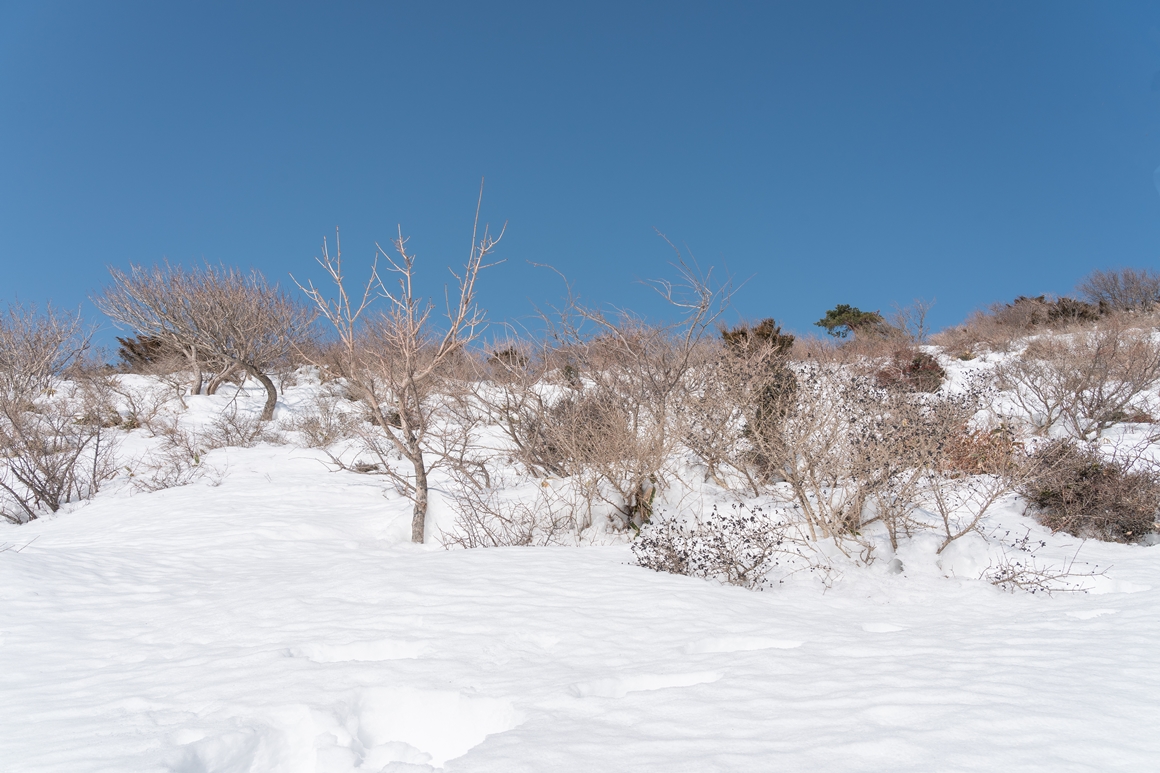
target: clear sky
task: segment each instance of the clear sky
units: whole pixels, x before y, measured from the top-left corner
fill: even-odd
[[[478,182],[486,176],[485,218],[509,223],[498,266],[483,283],[481,299],[497,319],[517,318],[561,294],[558,279],[526,262],[551,263],[572,278],[585,298],[657,311],[637,279],[666,275],[671,253],[654,228],[746,283],[736,297],[736,316],[776,318],[803,332],[837,302],[878,310],[918,297],[935,298],[938,325],[959,321],[974,307],[1022,294],[1065,293],[1093,267],[1160,267],[1160,2],[1110,2],[486,3],[420,2],[236,3],[6,2],[0,15],[0,299],[75,306],[104,281],[106,264],[209,261],[259,268],[272,278],[318,277],[311,264],[323,238],[341,226],[344,254],[355,274],[401,223],[419,256],[431,294],[441,294],[447,266],[465,258]]]

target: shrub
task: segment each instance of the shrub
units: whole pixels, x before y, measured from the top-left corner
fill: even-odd
[[[493,368],[493,375],[524,370],[528,365],[531,359],[512,344],[505,348],[494,351],[488,358],[488,364]]]
[[[43,311],[11,304],[0,316],[0,518],[18,524],[35,519],[46,511],[56,512],[68,502],[90,498],[113,473],[113,439],[106,430],[113,421],[104,382],[99,379],[80,385],[61,381],[64,373],[80,363],[89,345],[89,336],[78,317],[47,308]]]
[[[978,344],[985,344],[994,350],[1007,351],[1020,339],[1047,326],[1065,327],[1078,324],[1090,324],[1106,316],[1112,309],[1105,304],[1084,302],[1070,297],[1056,298],[1041,295],[1032,297],[1020,296],[1011,302],[994,304],[987,310],[976,310],[961,324],[940,332],[933,340],[962,359],[973,359]]]
[[[1080,322],[1095,322],[1107,311],[1096,304],[1091,304],[1068,297],[1050,299],[1044,294],[1036,297],[1019,296],[1013,302],[993,307],[993,313],[997,321],[1004,326],[1027,331],[1053,324],[1064,324]]]
[[[752,460],[767,478],[770,473],[771,460],[760,451],[767,448],[794,407],[798,385],[797,378],[788,365],[788,357],[795,340],[793,335],[783,333],[770,317],[753,327],[743,324],[731,330],[722,330],[722,338],[729,356],[719,376],[733,387],[729,391],[734,395],[745,418],[742,435],[753,447]],[[713,428],[716,433],[723,428]]]
[[[766,318],[753,327],[746,323],[742,323],[731,329],[722,329],[721,337],[728,350],[735,354],[765,350],[777,354],[786,355],[791,351],[796,337],[782,332],[780,327],[773,318]]]
[[[1006,424],[990,430],[972,430],[964,424],[959,431],[950,435],[946,440],[940,472],[954,476],[965,475],[1002,475],[1008,470],[1019,446],[1011,429]]]
[[[936,392],[945,379],[946,373],[933,355],[911,348],[903,348],[894,352],[888,365],[878,370],[876,374],[876,380],[879,386],[910,392]]]
[[[481,486],[462,475],[457,475],[460,484],[449,493],[456,506],[456,519],[450,531],[441,531],[439,538],[445,548],[460,547],[464,548],[562,545],[574,540],[580,528],[574,516],[577,504],[558,494],[548,485],[537,486],[530,496],[526,494],[513,496],[498,486]]]
[[[1124,542],[1138,541],[1157,528],[1156,519],[1160,497],[1160,475],[1153,466],[1142,467],[1129,460],[1103,457],[1091,444],[1081,444],[1069,439],[1060,439],[1047,444],[1028,457],[1029,475],[1019,490],[1030,502],[1040,523],[1055,531],[1062,531],[1077,536]]]
[[[307,447],[325,449],[340,441],[350,439],[356,435],[360,421],[358,414],[340,407],[340,398],[328,391],[323,391],[304,412],[293,414],[280,423],[283,429],[299,433],[300,439]]]
[[[644,526],[631,548],[639,566],[657,571],[721,581],[757,591],[773,583],[770,572],[784,564],[793,570],[822,568],[811,560],[805,542],[795,537],[795,531],[788,521],[771,518],[759,507],[750,508],[736,503],[722,513],[715,504],[710,513],[689,523],[671,517],[659,518]]]
[[[1003,364],[997,370],[1001,386],[1009,392],[1025,418],[1044,432],[1060,421],[1075,438],[1091,439],[1116,423],[1145,416],[1134,404],[1160,379],[1160,345],[1149,332],[1127,328],[1114,319],[1097,330],[1038,339],[1029,344],[1021,356]]]

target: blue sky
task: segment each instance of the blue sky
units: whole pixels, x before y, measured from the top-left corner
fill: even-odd
[[[572,278],[584,298],[661,313],[637,279],[666,275],[671,254],[656,229],[745,284],[736,296],[734,316],[774,317],[803,332],[837,302],[880,310],[917,297],[934,298],[937,325],[955,323],[977,306],[1023,294],[1067,291],[1093,267],[1160,267],[1160,4],[1126,2],[792,3],[163,3],[9,2],[0,5],[0,299],[75,306],[103,282],[108,264],[214,261],[259,268],[272,278],[319,277],[312,263],[322,239],[339,226],[352,274],[402,225],[421,261],[429,292],[441,295],[446,267],[465,258],[479,179],[487,177],[484,217],[509,224],[498,267],[482,282],[481,299],[496,319],[516,319],[561,294],[558,279],[526,261],[552,264]]]

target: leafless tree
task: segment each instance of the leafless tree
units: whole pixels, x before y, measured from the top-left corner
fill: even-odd
[[[187,270],[166,264],[149,269],[132,265],[127,273],[110,267],[113,284],[93,299],[97,307],[116,322],[147,336],[154,336],[187,353],[195,373],[195,391],[200,390],[202,368],[205,363],[220,363],[222,377],[231,369],[240,369],[263,385],[267,396],[261,420],[271,420],[277,401],[277,389],[269,374],[272,368],[289,353],[293,344],[305,336],[313,317],[309,310],[269,283],[257,270],[247,274],[233,268],[208,265],[200,269]]]
[[[913,346],[919,346],[925,344],[931,333],[928,318],[930,311],[934,306],[934,300],[916,299],[910,304],[906,306],[896,304],[889,320],[891,327],[899,332]]]
[[[1086,300],[1093,304],[1100,305],[1116,311],[1138,310],[1149,311],[1160,301],[1160,274],[1150,269],[1141,269],[1124,268],[1111,270],[1098,270],[1091,273],[1076,287]]]
[[[393,243],[394,255],[378,247],[375,265],[359,299],[352,299],[345,284],[339,243],[332,258],[324,242],[320,264],[334,283],[338,295],[333,300],[312,284],[299,285],[333,328],[340,342],[327,361],[315,363],[341,379],[368,406],[371,420],[389,447],[410,464],[410,474],[396,474],[386,458],[386,449],[372,442],[372,449],[384,456],[381,471],[393,476],[413,503],[412,542],[423,543],[428,502],[428,478],[431,468],[430,441],[450,376],[465,348],[479,336],[486,317],[476,302],[476,284],[479,273],[491,265],[484,262],[502,238],[503,232],[493,237],[485,225],[479,236],[478,206],[470,253],[462,273],[454,274],[458,285],[457,297],[447,303],[446,322],[439,331],[432,317],[434,303],[419,294],[416,284],[415,254],[408,252],[401,230]],[[388,284],[380,275],[377,267],[380,258],[397,281]],[[375,299],[385,300],[386,309],[375,313],[369,309]]]

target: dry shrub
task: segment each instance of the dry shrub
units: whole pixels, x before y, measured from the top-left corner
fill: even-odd
[[[684,444],[706,467],[705,477],[726,488],[738,488],[737,472],[741,475],[743,487],[755,495],[760,494],[762,479],[769,476],[768,461],[762,454],[761,442],[754,448],[753,437],[768,434],[788,409],[798,385],[791,363],[791,356],[795,348],[795,336],[783,333],[771,318],[754,325],[743,323],[731,329],[722,329],[720,341],[705,341],[697,357],[698,365],[689,374],[690,389],[685,407],[690,417],[685,428]]]
[[[45,511],[56,512],[68,502],[91,498],[114,472],[114,440],[108,428],[117,423],[109,407],[106,381],[98,377],[87,379],[82,368],[75,368],[88,348],[89,336],[78,317],[48,308],[43,311],[11,304],[0,316],[0,518],[18,524],[35,519]],[[74,382],[64,382],[61,376],[72,367],[76,371]]]
[[[1074,556],[1059,563],[1046,563],[1038,559],[1037,552],[1047,544],[1043,541],[1033,539],[1028,529],[1023,535],[1013,537],[1009,530],[1002,535],[990,534],[992,538],[999,537],[1002,552],[998,560],[992,560],[981,574],[980,578],[1009,593],[1022,592],[1049,595],[1061,592],[1086,592],[1085,579],[1105,574],[1105,570],[1078,562]]]
[[[893,549],[897,550],[903,536],[908,537],[927,526],[916,521],[913,514],[921,504],[933,501],[940,512],[950,504],[946,471],[949,458],[966,425],[978,410],[981,394],[978,390],[955,395],[927,396],[911,395],[892,390],[867,393],[861,397],[863,413],[852,423],[848,440],[853,450],[853,477],[869,510],[863,517],[865,525],[879,520],[885,527]],[[947,543],[962,536],[962,524],[952,528],[950,508],[944,519]],[[960,510],[966,501],[955,501]]]
[[[984,484],[977,481],[965,485],[955,479],[966,477],[956,469],[985,444],[977,437],[964,439],[965,430],[989,393],[985,384],[977,384],[958,394],[928,394],[881,388],[875,379],[848,365],[796,364],[796,389],[782,394],[780,402],[759,412],[760,403],[741,404],[746,413],[748,456],[753,481],[785,484],[772,492],[787,497],[812,539],[830,539],[856,549],[863,561],[870,558],[871,545],[862,535],[868,525],[882,522],[895,549],[902,538],[927,527],[913,517],[916,509],[928,502],[943,516],[945,546],[976,528],[983,515],[1007,490],[1004,476],[989,476]]]
[[[310,448],[327,448],[341,441],[347,440],[356,436],[361,417],[354,412],[344,408],[342,398],[329,389],[324,389],[302,410],[296,412],[280,422],[281,428],[288,431],[297,432],[305,445]]]
[[[107,405],[85,389],[75,389],[72,394],[59,394],[21,405],[0,404],[0,492],[0,516],[13,523],[22,523],[35,519],[44,511],[56,512],[66,503],[90,498],[98,492],[102,483],[115,475],[114,452],[117,443],[109,429]]]
[[[807,542],[797,536],[797,529],[788,519],[771,517],[761,508],[734,503],[727,511],[720,511],[715,504],[710,513],[689,522],[669,517],[659,517],[643,528],[631,547],[638,565],[655,571],[716,580],[757,591],[774,583],[773,572],[781,566],[788,570],[775,581],[783,581],[786,575],[799,571],[824,572],[825,567],[816,560],[816,555]]]
[[[617,527],[638,527],[650,519],[655,492],[667,482],[668,466],[683,438],[689,385],[684,380],[691,362],[679,339],[674,341],[666,329],[618,322],[610,333],[588,341],[574,367],[582,374],[580,389],[570,390],[522,425],[525,432],[517,443],[550,468],[575,479],[594,499],[605,501],[617,509]]]
[[[946,373],[933,355],[914,348],[900,348],[893,352],[888,363],[877,370],[875,377],[878,385],[885,388],[913,392],[935,392],[939,389],[946,377]]]
[[[156,423],[157,435],[161,440],[160,448],[148,454],[145,460],[137,462],[131,474],[133,488],[138,491],[151,492],[187,485],[196,481],[206,479],[213,485],[220,483],[224,473],[216,468],[205,463],[205,457],[210,451],[225,445],[215,433],[200,433],[182,427],[178,415],[168,415],[164,420]]]
[[[119,345],[117,353],[118,357],[117,370],[122,373],[145,375],[154,375],[186,369],[190,363],[187,354],[170,340],[157,336],[139,335],[132,337],[116,337]]]
[[[336,236],[336,253],[332,259],[325,242],[319,263],[334,284],[334,299],[312,285],[300,286],[339,339],[327,360],[311,363],[328,371],[328,378],[341,378],[365,405],[381,434],[364,433],[370,451],[384,461],[379,467],[413,503],[411,541],[424,543],[430,472],[439,459],[432,460],[433,431],[440,425],[443,406],[461,390],[463,374],[470,360],[464,352],[479,335],[486,319],[475,295],[478,273],[491,265],[483,262],[497,247],[504,233],[493,237],[486,224],[480,236],[478,203],[468,259],[458,278],[458,300],[446,299],[446,323],[440,326],[431,318],[436,303],[421,296],[416,286],[416,255],[408,252],[401,230],[393,242],[394,254],[379,250],[360,298],[349,293]],[[386,462],[386,451],[407,460],[411,470],[406,475]],[[382,257],[387,271],[396,281],[387,283],[379,273],[377,260]],[[376,299],[382,299],[386,308],[376,313],[369,308]]]
[[[204,446],[208,449],[224,447],[252,447],[262,443],[279,443],[283,441],[283,437],[258,416],[239,411],[232,404],[216,416],[202,434]]]
[[[1141,413],[1132,403],[1150,390],[1160,377],[1160,347],[1150,331],[1129,328],[1122,319],[1113,319],[1096,330],[1077,332],[1067,336],[1042,337],[1032,342],[1018,358],[1003,364],[997,371],[1001,383],[1021,409],[1021,418],[1043,434],[1058,423],[1077,439],[1090,439],[1115,424]]]
[[[812,538],[842,538],[857,534],[861,531],[866,493],[858,478],[864,461],[853,439],[865,429],[873,411],[873,401],[883,393],[867,379],[841,367],[817,365],[799,365],[795,370],[797,386],[785,402],[759,415],[762,406],[756,400],[744,405],[749,451],[756,477],[769,482],[783,481],[789,485],[794,503]]]
[[[185,486],[200,480],[207,480],[213,485],[220,483],[222,474],[220,470],[204,463],[200,456],[191,456],[176,446],[165,446],[158,453],[151,455],[148,463],[140,466],[132,475],[132,485],[135,490],[143,492],[154,492],[170,488]]]
[[[114,377],[109,380],[112,399],[118,403],[117,410],[121,418],[121,428],[128,430],[142,428],[148,431],[150,435],[156,436],[166,429],[169,412],[169,406],[180,397],[165,384],[140,384],[122,377]]]
[[[1105,306],[1086,303],[1069,297],[1053,298],[1046,296],[1027,297],[1021,296],[1010,303],[996,303],[987,310],[975,310],[962,325],[949,328],[935,335],[932,340],[950,353],[963,359],[971,359],[982,349],[1005,352],[1010,351],[1023,338],[1049,328],[1057,333],[1093,324],[1105,316],[1110,309]]]
[[[481,486],[470,480],[462,482],[451,495],[456,507],[456,519],[452,531],[440,533],[440,541],[445,548],[457,547],[466,548],[515,546],[542,546],[567,544],[574,540],[579,530],[574,514],[577,510],[576,504],[554,491],[547,482],[538,488],[532,497],[514,495],[495,486]]]
[[[987,429],[972,429],[964,423],[947,438],[939,472],[952,477],[964,475],[996,475],[1005,474],[1021,447],[1010,428],[1005,425]]]
[[[531,469],[569,477],[595,503],[602,502],[614,508],[613,527],[638,528],[651,518],[654,497],[673,480],[673,461],[684,448],[700,397],[698,374],[714,350],[704,345],[729,296],[725,290],[712,288],[708,277],[697,275],[682,264],[680,283],[657,282],[653,285],[680,316],[674,323],[652,324],[629,314],[584,307],[572,296],[556,317],[545,317],[546,343],[517,369],[504,362],[505,375],[479,395],[512,442],[517,458]],[[536,351],[524,344],[518,352]]]
[[[1019,489],[1032,505],[1039,521],[1054,531],[1063,531],[1076,536],[1123,542],[1137,541],[1157,529],[1156,517],[1160,503],[1160,474],[1155,465],[1142,459],[1107,458],[1091,445],[1078,443],[1068,438],[1048,442],[1028,458],[1028,478]]]

